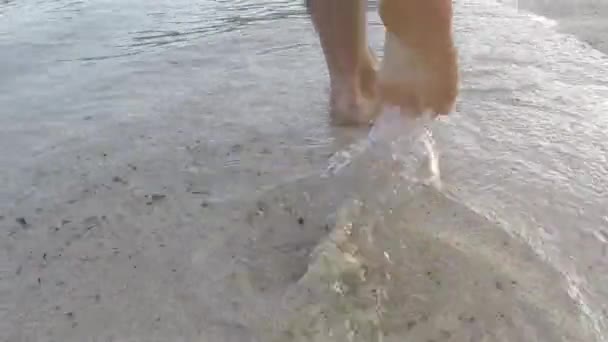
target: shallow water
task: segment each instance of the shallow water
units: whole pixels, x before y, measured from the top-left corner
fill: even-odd
[[[575,38],[557,32],[554,23],[490,1],[456,2],[456,29],[463,71],[463,91],[456,113],[432,127],[440,157],[442,189],[424,186],[395,175],[392,158],[364,151],[333,176],[326,173],[331,156],[366,138],[367,132],[332,128],[327,120],[325,66],[314,34],[299,2],[249,1],[92,1],[10,1],[0,4],[0,172],[0,226],[0,339],[8,341],[213,341],[296,340],[301,333],[321,341],[331,332],[336,340],[396,339],[470,341],[606,341],[607,328],[608,170],[607,161],[608,58]],[[382,28],[371,11],[373,47],[380,52]]]

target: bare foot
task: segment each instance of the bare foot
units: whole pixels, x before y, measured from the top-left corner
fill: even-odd
[[[428,111],[434,116],[447,114],[452,111],[458,92],[458,66],[457,55],[452,36],[452,0],[407,0],[381,0],[380,15],[387,31],[384,49],[384,57],[378,76],[378,89],[383,103],[400,107],[403,114],[418,116]],[[429,29],[429,23],[433,23],[433,29]]]
[[[333,77],[331,81],[330,106],[330,110],[331,116],[335,124],[342,125],[370,125],[380,112],[381,106],[377,96],[376,83],[378,62],[372,51],[369,51],[362,59],[361,66],[358,67],[358,72],[351,77],[345,78]]]

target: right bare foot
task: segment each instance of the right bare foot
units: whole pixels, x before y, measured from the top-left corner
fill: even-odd
[[[382,0],[379,13],[386,30],[384,56],[378,77],[378,89],[383,103],[400,107],[403,113],[417,116],[429,111],[434,116],[447,114],[452,111],[458,92],[458,66],[457,55],[452,36],[452,0],[446,0]]]

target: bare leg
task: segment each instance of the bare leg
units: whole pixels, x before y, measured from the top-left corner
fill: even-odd
[[[333,119],[339,124],[362,124],[369,123],[376,114],[378,109],[375,98],[376,60],[368,46],[366,31],[366,11],[365,0],[306,0],[307,7],[319,36],[330,76],[330,111]]]
[[[458,92],[458,73],[457,56],[452,35],[452,0],[381,0],[379,12],[386,30],[385,53],[378,79],[380,96],[383,103],[400,107],[402,112],[418,115],[428,111],[433,115],[447,115],[453,108]]]

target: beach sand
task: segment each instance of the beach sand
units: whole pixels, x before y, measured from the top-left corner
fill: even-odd
[[[1,178],[6,185],[0,195],[0,341],[228,342],[273,341],[254,337],[289,333],[292,341],[318,327],[339,332],[346,321],[375,338],[381,313],[390,335],[384,341],[401,341],[406,332],[419,341],[604,341],[593,334],[597,323],[580,313],[585,301],[575,302],[570,295],[580,283],[605,284],[605,261],[591,235],[571,228],[601,226],[594,220],[601,204],[592,191],[581,192],[584,200],[572,194],[580,179],[568,178],[566,191],[538,176],[537,183],[521,159],[510,161],[505,156],[534,157],[534,167],[555,172],[553,152],[561,146],[553,134],[578,148],[570,157],[572,165],[590,164],[575,171],[603,186],[603,175],[585,147],[604,138],[601,124],[596,131],[573,123],[565,128],[544,120],[551,113],[574,115],[580,107],[593,114],[600,109],[584,97],[601,98],[597,80],[607,69],[587,60],[562,66],[579,55],[568,54],[579,46],[524,16],[503,19],[484,4],[460,8],[459,31],[462,35],[467,86],[459,127],[443,147],[444,174],[465,190],[478,185],[485,194],[478,201],[508,212],[514,227],[526,226],[518,220],[520,213],[542,217],[529,232],[568,242],[545,248],[554,255],[578,249],[576,261],[597,271],[568,279],[537,256],[531,247],[473,209],[433,189],[416,187],[388,210],[373,210],[382,195],[370,180],[372,173],[364,159],[333,179],[320,176],[330,155],[344,146],[326,129],[323,62],[307,19],[284,21],[284,30],[277,30],[277,22],[264,22],[247,30],[232,30],[202,43],[147,55],[129,78],[107,71],[114,83],[84,89],[111,102],[79,102],[89,129],[57,124],[46,131],[70,136],[45,149],[39,146],[30,159],[28,152],[8,153],[20,147],[4,148]],[[570,5],[568,0],[538,1],[520,1],[519,7],[558,20],[562,29],[607,52],[605,16],[608,6],[595,1]],[[40,127],[29,131],[16,127],[0,138],[29,147],[51,141]],[[59,64],[77,68],[65,74],[103,85],[104,77],[89,59],[86,63]],[[112,126],[102,126],[90,112],[93,105],[123,114]],[[45,105],[28,82],[21,77],[21,92]],[[365,206],[351,205],[354,191],[371,196]],[[349,285],[338,289],[354,296],[339,297],[326,283]],[[385,249],[369,248],[368,227],[374,237]],[[603,306],[605,296],[590,297],[592,308]],[[146,40],[181,37],[175,30]],[[544,124],[531,131],[530,116]],[[552,215],[543,215],[542,205],[556,208]],[[72,97],[49,90],[52,99]],[[357,318],[333,311],[345,307]],[[270,49],[257,37],[273,38]],[[374,38],[384,34],[376,20]],[[526,28],[520,38],[510,26]],[[581,86],[567,82],[584,77]],[[355,233],[341,236],[343,226]],[[384,293],[397,301],[384,303]],[[361,281],[363,272],[374,286]],[[119,33],[121,47],[128,40]],[[596,52],[584,46],[584,55]]]

